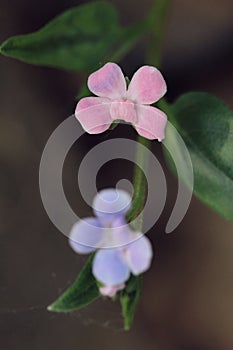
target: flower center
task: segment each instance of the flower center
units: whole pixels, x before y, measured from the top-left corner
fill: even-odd
[[[111,103],[110,111],[111,117],[113,120],[120,119],[133,124],[137,123],[137,115],[135,107],[135,105],[133,102],[126,100],[117,100]]]

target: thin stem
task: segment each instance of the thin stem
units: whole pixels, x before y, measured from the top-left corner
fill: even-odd
[[[152,8],[148,17],[148,20],[150,24],[151,32],[150,36],[150,40],[148,44],[147,55],[147,64],[156,66],[157,68],[161,65],[162,51],[164,31],[168,9],[171,0],[156,0]]]
[[[136,24],[128,28],[128,27],[123,30],[119,39],[120,44],[118,49],[108,58],[108,61],[114,62],[118,62],[119,61],[126,56],[126,54],[132,50],[142,39],[150,30],[150,24],[148,18],[147,18],[143,20],[143,21]]]
[[[145,174],[147,173],[148,165],[148,152],[145,152],[145,149],[141,145],[146,146],[144,147],[150,148],[151,144],[151,141],[139,135],[138,134],[137,141],[139,144],[136,150],[136,160],[134,168],[133,185],[134,189],[132,206],[130,211],[127,216],[127,220],[129,221],[135,220],[134,225],[135,230],[141,230],[142,226],[142,215],[139,215],[144,206],[146,200],[147,192],[147,182]]]
[[[145,203],[147,194],[147,182],[146,178],[148,163],[149,159],[148,158],[149,152],[144,152],[144,149],[142,147],[138,146],[136,153],[136,163],[134,169],[133,185],[134,187],[133,202],[131,210],[127,216],[127,220],[130,221],[135,220],[136,224],[134,228],[140,231],[142,227],[142,215],[140,215]],[[167,12],[167,10],[170,0],[157,0],[152,8],[148,17],[148,20],[150,24],[151,31],[150,42],[148,43],[147,58],[147,64],[153,65],[157,67],[160,65],[161,59],[162,44],[164,28],[164,24]],[[136,141],[141,145],[145,146],[150,149],[151,147],[151,141],[142,137],[139,135]]]

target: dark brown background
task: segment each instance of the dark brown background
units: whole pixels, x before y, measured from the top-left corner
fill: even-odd
[[[232,225],[207,208],[194,198],[185,219],[173,234],[166,236],[163,231],[175,198],[176,182],[161,160],[167,175],[170,202],[150,236],[154,243],[155,257],[151,270],[145,274],[143,294],[132,331],[123,333],[118,305],[107,302],[99,302],[83,311],[68,315],[50,314],[45,307],[58,296],[74,279],[85,260],[74,254],[68,246],[66,238],[56,230],[47,217],[40,199],[38,183],[38,170],[41,153],[48,137],[58,124],[73,112],[75,104],[75,96],[82,82],[82,75],[32,66],[1,56],[0,75],[1,102],[0,155],[1,172],[0,177],[0,221],[1,244],[0,262],[1,284],[0,288],[1,344],[2,349],[46,350],[51,349],[108,349],[209,350],[229,350],[233,348],[232,323],[233,308],[232,301],[232,252],[233,244]],[[164,50],[163,72],[166,78],[169,90],[168,96],[171,101],[184,91],[204,90],[215,94],[233,107],[232,97],[233,59],[232,42],[233,4],[231,0],[213,0],[197,1],[174,0],[172,4],[168,20]],[[0,8],[1,42],[11,35],[27,33],[36,30],[60,12],[81,2],[68,0],[32,2],[28,0],[14,1],[1,0]],[[76,183],[75,165],[82,154],[101,139],[88,136],[83,138],[82,145],[74,148],[67,162],[65,172],[65,187],[71,203],[81,216],[87,215],[87,208],[81,208]],[[114,3],[120,11],[123,23],[132,23],[143,16],[149,8],[150,1],[139,2],[115,0]],[[100,179],[100,186],[113,185],[115,180],[130,173],[131,165],[114,163],[105,168]],[[143,62],[143,44],[121,63],[129,77]],[[122,128],[115,133],[126,136],[130,129]],[[160,150],[157,144],[153,148],[160,159]]]

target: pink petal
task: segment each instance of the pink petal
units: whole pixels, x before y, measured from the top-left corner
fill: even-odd
[[[135,275],[137,275],[146,271],[150,266],[153,254],[151,243],[147,237],[140,235],[140,239],[139,237],[135,242],[129,244],[126,250],[125,255],[127,263],[128,266],[131,272]]]
[[[138,122],[134,125],[138,133],[142,136],[148,139],[157,139],[160,141],[164,139],[165,135],[165,128],[167,120],[167,117],[165,113],[158,109],[154,107],[141,105],[137,105]]]
[[[125,288],[125,284],[123,283],[118,285],[112,286],[106,285],[99,288],[100,292],[103,296],[114,297],[118,291],[119,291]]]
[[[137,116],[135,107],[135,103],[126,100],[124,101],[120,100],[122,101],[116,101],[112,102],[110,109],[110,113],[113,120],[115,120],[120,119],[125,121],[126,122],[135,124],[137,121]]]
[[[157,101],[162,97],[163,97],[167,90],[166,83],[162,75],[158,69],[154,67],[150,66],[144,66],[137,70],[132,79],[129,85],[128,89],[127,98],[131,100],[140,104],[151,104]]]
[[[98,97],[87,97],[80,100],[77,105],[75,112],[75,116],[81,124],[85,131],[91,134],[97,134],[102,132],[108,129],[112,122],[110,111],[110,105],[111,103],[109,99],[102,98]]]
[[[109,98],[113,100],[117,99],[124,98],[126,93],[126,82],[123,74],[120,67],[114,63],[107,63],[101,68],[95,72],[90,75],[88,79],[88,86],[91,92],[92,92],[96,95],[101,97],[105,97]]]

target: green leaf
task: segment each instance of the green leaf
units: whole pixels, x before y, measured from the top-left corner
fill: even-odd
[[[192,92],[184,95],[177,100],[171,108],[171,117],[170,122],[175,126],[182,137],[190,153],[193,165],[194,175],[194,194],[203,202],[227,219],[233,221],[233,114],[230,110],[221,100],[207,93]],[[165,140],[172,145],[174,152],[177,152],[179,159],[183,160],[183,169],[185,169],[185,159],[182,155],[182,149],[180,149],[174,134],[169,126],[168,127]],[[169,165],[174,170],[174,163],[164,151]]]
[[[120,295],[120,299],[122,308],[122,313],[124,320],[124,326],[125,330],[129,330],[132,324],[134,317],[135,312],[140,298],[142,286],[142,277],[141,275],[139,276],[131,276],[124,290],[123,289]]]
[[[111,4],[103,2],[94,2],[72,8],[63,13],[55,18],[38,31],[27,35],[21,35],[13,37],[4,42],[1,47],[1,53],[33,64],[50,66],[72,70],[86,70],[90,69],[102,60],[104,56],[111,46],[111,42],[117,33],[117,12]]]
[[[66,312],[76,310],[81,308],[89,304],[95,300],[100,296],[98,287],[97,286],[96,281],[92,273],[92,263],[94,255],[93,253],[86,263],[83,269],[76,280],[57,300],[48,307],[48,311],[62,312]]]
[[[113,5],[107,2],[100,1],[78,6],[70,9],[56,17],[39,30],[31,34],[14,36],[5,41],[0,48],[0,52],[4,55],[12,57],[31,64],[50,66],[68,70],[85,71],[92,71],[109,58],[118,59],[128,52],[145,30],[147,26],[147,22],[133,27],[123,28],[118,25],[118,15]]]

